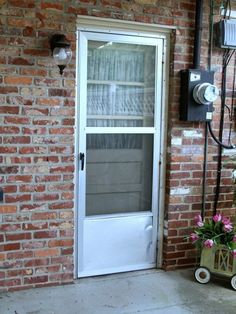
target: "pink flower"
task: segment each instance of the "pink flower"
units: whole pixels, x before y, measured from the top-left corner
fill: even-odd
[[[222,217],[222,223],[225,225],[231,224],[230,219],[226,217]]]
[[[221,214],[217,214],[213,216],[213,219],[215,223],[220,222],[222,218]]]
[[[196,233],[192,233],[190,236],[190,239],[193,243],[197,241],[198,239],[199,241],[199,237]]]
[[[233,258],[236,258],[236,249],[232,251]]]
[[[214,244],[213,240],[209,239],[205,240],[207,241],[203,241],[205,242],[203,243],[205,248],[212,248]]]
[[[223,228],[224,231],[228,233],[232,231],[233,229],[233,227],[231,223],[227,224],[225,224]]]
[[[232,241],[235,242],[236,242],[236,234],[235,234]]]
[[[195,216],[195,221],[198,227],[202,227],[204,224],[202,220],[202,218],[200,214],[199,214]]]

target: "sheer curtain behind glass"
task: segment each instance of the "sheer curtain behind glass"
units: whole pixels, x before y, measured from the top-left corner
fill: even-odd
[[[155,75],[155,47],[138,45],[111,43],[113,42],[99,42],[89,41],[88,54],[88,68],[87,111],[88,117],[87,126],[94,127],[138,127],[143,126],[151,128],[154,124],[153,118],[154,114],[154,97]]]
[[[114,133],[116,127],[122,128],[131,127],[154,127],[155,73],[155,47],[133,44],[124,44],[109,42],[88,41],[87,110],[87,126],[101,128],[114,127]],[[152,170],[153,135],[131,134],[106,134],[106,128],[103,134],[87,134],[87,189],[86,199],[87,215],[142,211],[151,210]]]

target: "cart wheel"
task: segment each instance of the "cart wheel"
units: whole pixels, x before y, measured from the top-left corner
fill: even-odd
[[[210,280],[211,275],[209,270],[207,268],[203,267],[198,267],[200,268],[197,268],[194,274],[195,276],[195,278],[199,283],[204,284],[208,283]]]
[[[231,285],[234,290],[236,290],[236,275],[235,275],[231,277]]]

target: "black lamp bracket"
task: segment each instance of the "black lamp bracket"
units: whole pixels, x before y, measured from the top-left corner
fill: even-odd
[[[50,40],[50,45],[52,53],[53,53],[54,48],[58,47],[59,48],[69,48],[70,46],[70,42],[66,39],[65,35],[61,34],[56,34],[52,35],[52,36]]]

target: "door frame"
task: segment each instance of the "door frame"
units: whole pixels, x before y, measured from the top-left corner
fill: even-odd
[[[79,31],[103,32],[124,35],[128,35],[163,39],[162,78],[162,99],[161,103],[162,107],[160,121],[161,125],[160,129],[161,129],[159,153],[159,169],[160,179],[157,194],[159,198],[157,211],[153,225],[157,233],[157,268],[162,267],[162,251],[164,231],[164,210],[165,188],[165,180],[166,160],[165,156],[166,150],[167,126],[167,109],[168,95],[167,90],[169,73],[168,69],[169,55],[170,35],[172,28],[161,28],[155,25],[149,25],[141,23],[126,22],[107,19],[80,16],[78,19],[76,37],[76,95],[75,148],[75,158],[74,195],[74,215],[75,219],[74,238],[74,278],[78,278],[78,264],[79,258],[78,245],[82,240],[78,236],[81,232],[79,224],[78,203],[78,187],[83,179],[85,172],[79,175],[79,129],[86,126],[79,126],[80,117],[81,112],[79,109],[80,94],[83,89],[83,85],[88,82],[80,82],[80,76],[79,72],[83,66],[78,57],[80,55],[83,48],[79,43]],[[132,30],[136,28],[136,32]]]

